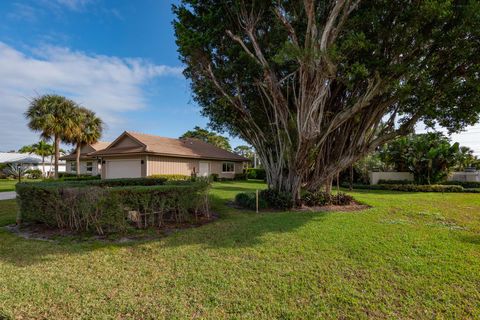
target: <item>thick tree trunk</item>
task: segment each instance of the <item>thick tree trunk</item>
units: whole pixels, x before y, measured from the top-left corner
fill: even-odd
[[[81,146],[79,142],[76,147],[76,172],[77,176],[80,176],[80,160],[81,152],[80,154],[81,148]]]
[[[60,137],[57,135],[54,136],[55,144],[55,149],[54,170],[55,170],[54,177],[56,179],[58,179],[59,175],[58,174],[59,168],[59,164],[60,150],[59,152],[60,144]]]

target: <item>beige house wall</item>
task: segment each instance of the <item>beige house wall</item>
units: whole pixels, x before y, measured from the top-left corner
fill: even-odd
[[[209,170],[210,174],[214,173],[219,175],[220,178],[234,178],[235,173],[243,173],[243,162],[233,162],[235,166],[235,172],[222,172],[223,164],[225,162],[231,162],[231,161],[208,160],[183,158],[177,157],[153,156],[148,155],[148,164],[147,175],[164,174],[169,174],[190,175],[194,172],[199,173],[199,162],[209,162]]]
[[[101,162],[95,159],[91,159],[93,160],[81,160],[80,163],[80,174],[86,174],[97,175],[101,173]],[[75,170],[71,170],[73,165],[76,169],[76,161],[70,160],[66,160],[66,168],[65,172],[70,173],[76,173],[76,171]],[[87,171],[87,162],[92,162],[92,171],[90,172]]]

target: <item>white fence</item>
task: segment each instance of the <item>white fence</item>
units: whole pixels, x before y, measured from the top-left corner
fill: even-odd
[[[414,179],[413,175],[409,172],[369,172],[370,185],[378,184],[379,179],[380,180],[408,180],[413,181]]]

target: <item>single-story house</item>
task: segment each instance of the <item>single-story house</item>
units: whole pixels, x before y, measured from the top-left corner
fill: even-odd
[[[42,171],[45,176],[50,175],[54,173],[54,161],[53,157],[48,156],[44,158],[42,163],[42,157],[38,155],[34,154],[26,153],[4,152],[0,152],[0,164],[21,164],[26,167],[27,170],[31,170],[38,169]],[[59,172],[65,172],[66,168],[66,161],[59,161]]]
[[[97,158],[101,163],[101,176],[105,179],[122,178],[145,177],[158,174],[169,174],[207,176],[215,173],[221,178],[234,178],[235,174],[243,173],[243,165],[248,159],[197,139],[188,138],[184,139],[176,139],[125,131],[104,149],[90,153],[89,156]]]
[[[104,142],[100,141],[93,144],[85,144],[81,147],[80,152],[80,174],[93,175],[101,175],[101,161],[97,157],[90,155],[94,152],[102,150],[106,148],[111,142]],[[75,152],[68,155],[59,158],[66,161],[66,173],[76,173],[76,154]]]

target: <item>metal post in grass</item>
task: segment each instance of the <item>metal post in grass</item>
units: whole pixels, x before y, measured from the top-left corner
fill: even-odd
[[[257,188],[256,193],[256,213],[259,213],[259,192]]]

